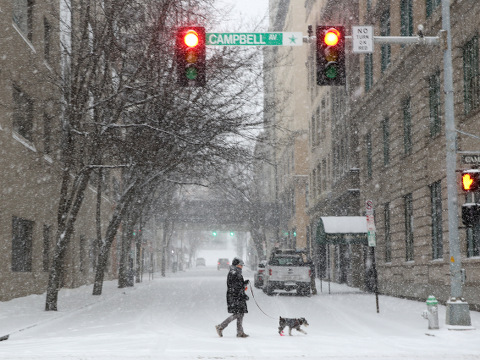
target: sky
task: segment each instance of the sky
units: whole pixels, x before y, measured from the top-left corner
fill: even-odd
[[[440,330],[429,330],[427,321],[420,315],[426,308],[426,303],[379,295],[379,313],[376,312],[375,296],[344,285],[331,283],[329,292],[327,283],[317,280],[318,295],[309,297],[293,296],[283,293],[268,297],[258,288],[248,289],[248,312],[244,319],[244,331],[251,336],[245,339],[236,338],[235,324],[231,323],[219,338],[214,327],[228,316],[225,299],[227,270],[217,270],[214,265],[167,274],[165,278],[156,273],[153,278],[144,275],[143,282],[129,288],[118,289],[116,281],[105,281],[103,295],[91,296],[92,286],[60,290],[57,312],[44,312],[45,294],[28,296],[0,303],[0,336],[10,335],[8,339],[0,342],[0,360],[208,360],[275,360],[281,359],[324,360],[452,360],[480,359],[479,330],[449,330],[445,324],[445,306],[439,306]],[[294,331],[291,336],[278,334],[278,317],[305,317],[310,325],[303,328],[307,335]],[[471,311],[472,327],[480,326],[480,313]],[[253,281],[253,272],[244,267],[244,277]]]
[[[268,6],[269,0],[217,0],[217,4],[221,7],[225,7],[226,9],[230,9],[229,14],[230,19],[226,18],[222,26],[226,26],[228,31],[229,24],[232,24],[232,33],[238,25],[242,32],[252,32],[252,26],[261,22],[262,19],[265,19],[263,32],[267,30],[268,23],[267,18]]]

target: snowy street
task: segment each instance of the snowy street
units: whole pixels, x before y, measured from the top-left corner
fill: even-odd
[[[225,329],[223,338],[218,337],[214,327],[227,317],[225,294],[226,270],[217,271],[216,267],[201,267],[167,275],[164,279],[157,273],[152,281],[145,273],[143,282],[132,288],[118,289],[116,281],[104,283],[104,295],[97,297],[91,296],[92,286],[75,289],[61,289],[57,312],[44,312],[45,295],[36,295],[0,303],[0,336],[10,334],[9,340],[0,342],[0,360],[25,359],[83,359],[121,360],[126,359],[389,359],[480,359],[479,330],[453,331],[447,329],[445,323],[445,307],[439,306],[440,330],[428,330],[427,321],[420,315],[426,307],[425,303],[383,296],[379,297],[380,313],[376,313],[375,296],[343,285],[331,283],[331,294],[328,294],[328,284],[324,282],[320,293],[320,283],[317,278],[318,295],[309,298],[283,294],[269,297],[259,289],[253,289],[256,300],[268,317],[258,308],[249,288],[248,314],[244,317],[244,330],[251,336],[245,339],[236,338],[235,322]],[[308,335],[293,331],[293,336],[279,336],[277,329],[279,315],[283,317],[305,317],[311,326],[304,328]],[[480,324],[480,313],[471,311],[472,323],[475,328]],[[244,277],[253,283],[253,273],[245,268]]]

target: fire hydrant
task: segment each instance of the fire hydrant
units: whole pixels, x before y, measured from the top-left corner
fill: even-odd
[[[426,299],[427,310],[423,311],[422,316],[426,319],[428,320],[428,328],[431,329],[439,329],[438,310],[438,302],[436,298],[432,295],[431,295]]]

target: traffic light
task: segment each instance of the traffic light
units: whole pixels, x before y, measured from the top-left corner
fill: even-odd
[[[217,236],[217,232],[215,231],[213,231],[212,234],[215,238]]]
[[[178,83],[182,86],[205,86],[206,82],[206,42],[205,27],[181,27],[177,30],[176,39],[176,60]]]
[[[317,26],[316,31],[316,47],[317,85],[324,86],[341,85],[345,85],[346,80],[345,59],[345,30],[343,26]]]
[[[467,203],[462,205],[462,221],[465,226],[470,227],[474,226],[476,224],[480,221],[480,204],[474,203]]]
[[[471,169],[467,170],[462,171],[462,187],[464,191],[469,191],[473,192],[478,190],[480,187],[480,169]]]
[[[230,236],[234,236],[234,232],[232,230],[230,233]]]

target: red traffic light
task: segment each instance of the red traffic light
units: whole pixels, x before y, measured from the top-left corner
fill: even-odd
[[[345,85],[346,81],[345,50],[345,28],[342,26],[317,26],[316,33],[317,42],[316,50],[317,84],[322,86]]]
[[[176,36],[176,46],[175,51],[178,83],[183,87],[192,86],[205,86],[206,82],[206,38],[205,27],[182,27],[178,28]]]
[[[199,37],[197,32],[193,30],[189,30],[184,37],[184,43],[189,47],[194,47],[198,45],[199,43]]]
[[[340,39],[340,33],[337,29],[333,28],[331,28],[326,32],[324,37],[324,41],[327,46],[333,46],[337,45]]]
[[[480,170],[478,169],[469,169],[471,170],[466,170],[462,172],[462,187],[464,191],[476,191],[478,190],[480,186],[479,181],[480,183]]]

